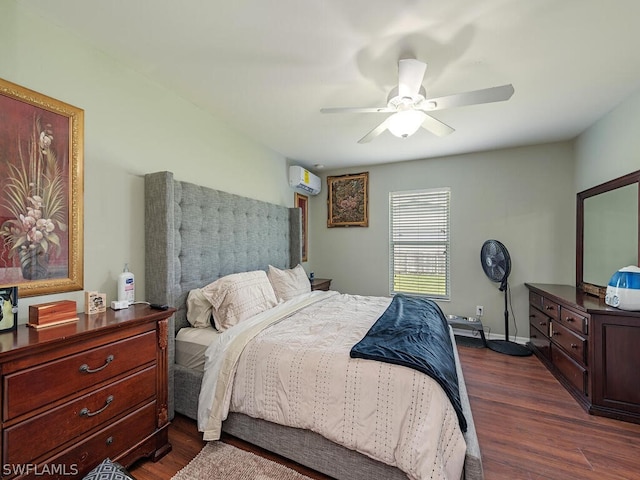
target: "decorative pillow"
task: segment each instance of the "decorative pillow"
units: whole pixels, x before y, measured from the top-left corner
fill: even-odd
[[[264,271],[252,271],[227,275],[206,286],[201,289],[203,295],[211,303],[216,330],[223,331],[244,320],[273,307],[278,303],[269,279]]]
[[[130,476],[124,467],[115,462],[114,462],[107,458],[104,460],[83,478],[83,480],[136,480],[131,476]]]
[[[283,270],[277,268],[269,265],[268,278],[279,301],[285,301],[297,296],[311,291],[311,287],[310,282],[304,269],[299,263],[295,268],[291,269]]]
[[[189,292],[186,303],[187,309],[186,317],[189,322],[194,328],[205,328],[212,324],[211,320],[212,316],[212,305],[202,292],[202,289],[194,289]]]

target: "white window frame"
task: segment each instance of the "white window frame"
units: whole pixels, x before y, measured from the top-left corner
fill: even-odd
[[[441,300],[450,300],[450,252],[451,240],[450,236],[451,192],[449,187],[429,189],[389,192],[389,294],[404,293],[419,295]]]

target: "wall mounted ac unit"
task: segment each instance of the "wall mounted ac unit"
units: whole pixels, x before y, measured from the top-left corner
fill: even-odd
[[[292,188],[300,189],[305,191],[311,195],[317,195],[321,190],[321,179],[317,176],[305,169],[299,166],[289,166],[289,183]]]

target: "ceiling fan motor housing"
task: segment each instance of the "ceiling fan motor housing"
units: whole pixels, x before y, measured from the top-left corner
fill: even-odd
[[[420,108],[426,97],[426,90],[422,85],[418,92],[411,95],[400,96],[399,89],[396,85],[390,92],[387,99],[387,106],[398,111],[405,110],[411,108]]]

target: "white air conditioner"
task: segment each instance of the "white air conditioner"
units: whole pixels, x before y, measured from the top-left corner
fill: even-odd
[[[305,191],[311,195],[317,195],[321,190],[321,179],[317,176],[305,169],[299,166],[290,166],[289,171],[289,183],[292,188],[300,189]]]

